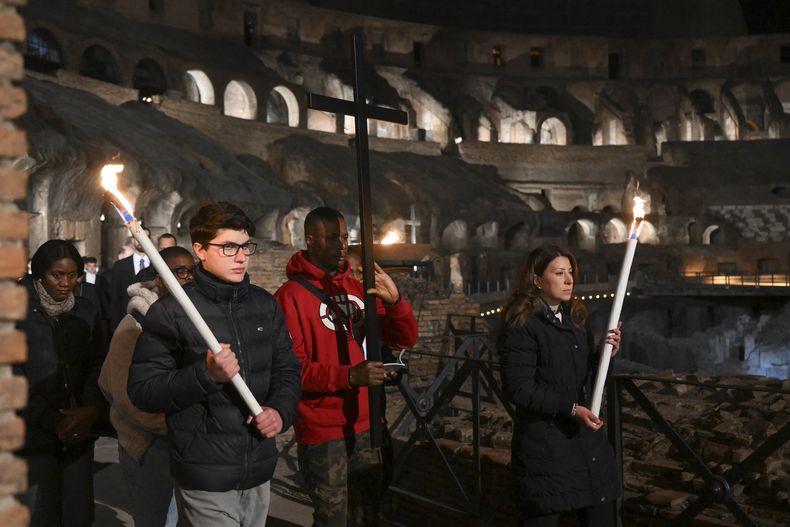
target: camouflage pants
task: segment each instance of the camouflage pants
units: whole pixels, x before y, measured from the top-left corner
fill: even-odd
[[[366,431],[350,438],[334,440],[316,445],[298,445],[299,470],[304,479],[314,507],[313,519],[313,527],[375,526],[378,522],[378,508],[382,492],[382,460],[380,450],[370,448],[370,433]]]

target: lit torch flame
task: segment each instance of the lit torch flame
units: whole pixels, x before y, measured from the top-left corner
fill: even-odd
[[[381,241],[380,243],[384,245],[388,245],[397,243],[401,241],[398,231],[393,229],[389,231],[386,235]]]
[[[634,198],[634,206],[633,211],[634,219],[631,226],[629,239],[638,239],[645,214],[645,208],[644,206],[646,202],[643,198],[636,196]]]
[[[127,199],[119,190],[117,185],[118,175],[125,167],[121,164],[105,164],[101,171],[101,178],[102,186],[112,197],[112,203],[124,221],[128,223],[134,219],[133,212],[133,208],[131,204]]]

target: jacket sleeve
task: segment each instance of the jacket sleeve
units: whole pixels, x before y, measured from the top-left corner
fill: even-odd
[[[307,349],[306,338],[312,338],[309,334],[305,335],[302,328],[302,321],[299,316],[300,310],[306,310],[306,301],[302,300],[301,304],[297,305],[297,299],[287,291],[291,288],[286,284],[277,291],[275,296],[283,312],[293,343],[293,350],[301,367],[301,387],[303,392],[330,393],[351,389],[348,379],[350,366],[344,365],[329,364],[313,361]],[[309,321],[305,322],[309,330]]]
[[[139,410],[130,402],[127,390],[127,384],[130,366],[135,345],[141,331],[140,326],[128,316],[118,327],[113,336],[99,379],[99,385],[112,407],[113,415],[118,417],[136,427],[156,435],[165,435],[167,431],[164,415],[160,413],[150,413]]]
[[[416,344],[418,337],[418,326],[417,321],[410,304],[406,299],[401,297],[401,299],[395,306],[386,306],[381,300],[377,300],[377,312],[380,322],[380,337],[383,342],[393,348],[401,349],[406,348],[410,348]]]
[[[172,312],[167,309],[162,301],[157,301],[149,310],[143,325],[143,331],[136,344],[129,375],[127,389],[131,402],[141,410],[149,412],[172,412],[179,411],[207,399],[208,395],[222,389],[222,384],[216,383],[209,377],[204,358],[180,367],[178,358],[181,353],[177,332],[177,325]]]
[[[265,405],[273,408],[278,411],[283,421],[282,431],[285,431],[293,425],[301,392],[300,364],[293,350],[292,341],[282,311],[275,302],[273,321],[275,333],[272,344],[273,348],[270,390]]]
[[[569,416],[573,405],[576,401],[572,395],[564,394],[551,389],[550,385],[543,385],[536,382],[539,348],[537,341],[525,325],[518,328],[507,328],[500,336],[497,341],[497,346],[500,357],[502,383],[505,394],[515,405],[529,412],[542,414],[550,416],[563,415]]]

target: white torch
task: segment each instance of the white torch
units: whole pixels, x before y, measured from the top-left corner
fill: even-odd
[[[133,209],[129,201],[119,191],[117,185],[117,174],[123,171],[123,164],[107,164],[101,169],[102,186],[110,194],[112,204],[117,210],[132,236],[137,240],[149,258],[151,263],[166,284],[170,292],[177,300],[204,340],[211,351],[215,354],[220,353],[222,349],[218,341],[165,262],[133,214]],[[256,416],[263,411],[261,407],[238,372],[230,381],[239,393],[252,413]]]
[[[635,195],[634,200],[634,218],[631,226],[617,286],[614,300],[607,326],[607,332],[617,327],[626,293],[629,276],[645,212],[644,206],[645,200]],[[610,343],[605,341],[601,354],[591,402],[591,412],[598,417],[602,402],[603,392],[613,348]]]

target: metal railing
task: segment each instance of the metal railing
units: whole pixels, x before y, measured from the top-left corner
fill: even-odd
[[[448,355],[429,351],[411,350],[414,356],[437,357],[447,361],[428,387],[420,391],[408,385],[405,377],[397,386],[407,405],[389,427],[393,437],[410,435],[395,459],[392,491],[432,507],[476,517],[482,526],[492,519],[501,502],[494,502],[485,511],[481,506],[482,491],[480,402],[500,404],[513,419],[516,411],[505,398],[495,372],[499,370],[495,346],[488,335],[479,333],[459,334],[448,319],[448,333],[443,337],[422,340],[427,344],[435,343],[452,344],[455,349]],[[710,505],[723,504],[742,526],[757,525],[734,499],[732,488],[760,463],[790,440],[790,422],[768,438],[745,459],[722,474],[715,474],[665,418],[634,382],[638,380],[703,386],[712,389],[773,392],[790,395],[788,390],[685,381],[659,377],[624,375],[611,375],[607,385],[607,416],[609,437],[614,449],[618,466],[623,467],[622,396],[627,392],[655,425],[658,431],[668,438],[686,464],[703,479],[704,485],[696,500],[672,521],[673,526],[687,525]],[[427,441],[436,452],[467,508],[462,510],[446,501],[427,497],[398,486],[398,477],[415,446],[419,440]],[[469,397],[471,401],[472,445],[472,477],[471,488],[463,482],[458,470],[445,455],[432,429],[433,421],[459,396]],[[619,513],[622,499],[613,504],[617,513],[618,527],[622,525]],[[471,391],[463,391],[468,380],[471,384]]]

